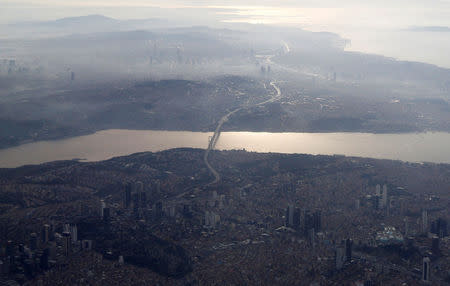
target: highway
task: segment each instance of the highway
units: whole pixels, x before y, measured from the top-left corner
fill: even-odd
[[[207,185],[212,185],[218,183],[220,180],[220,175],[212,166],[209,161],[209,155],[210,151],[214,149],[219,139],[220,134],[223,124],[227,122],[231,116],[241,110],[259,106],[269,103],[273,102],[281,98],[281,91],[274,81],[269,84],[275,89],[276,93],[273,97],[265,101],[249,106],[242,106],[231,111],[225,115],[219,120],[216,128],[213,135],[209,141],[208,146],[204,154],[204,162],[207,167],[214,177],[214,180]]]

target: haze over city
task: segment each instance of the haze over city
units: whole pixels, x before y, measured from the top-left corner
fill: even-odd
[[[0,15],[0,285],[242,285],[450,285],[450,147],[450,1],[444,0],[305,1],[255,1],[35,0],[1,0]]]
[[[450,57],[447,52],[450,48],[450,38],[447,34],[450,30],[450,2],[442,0],[385,1],[381,0],[366,2],[354,0],[347,0],[338,2],[325,0],[315,1],[147,1],[143,0],[123,1],[118,0],[106,1],[48,1],[44,0],[26,1],[17,1],[5,0],[0,15],[0,22],[7,23],[26,21],[37,21],[93,14],[100,14],[119,19],[135,19],[151,17],[156,14],[162,18],[183,20],[194,25],[212,24],[217,25],[229,22],[241,22],[297,26],[308,30],[334,32],[351,41],[348,50],[380,54],[405,60],[426,62],[450,68]]]

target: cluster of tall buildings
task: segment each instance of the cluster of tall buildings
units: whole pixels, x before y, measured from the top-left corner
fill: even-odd
[[[375,196],[377,200],[378,209],[384,209],[389,207],[388,202],[388,191],[387,186],[385,183],[381,188],[380,184],[377,184],[376,187]]]
[[[0,276],[9,277],[14,277],[16,281],[25,281],[34,277],[38,274],[43,272],[59,264],[72,255],[75,251],[92,250],[93,240],[84,240],[80,241],[78,237],[78,228],[76,224],[65,224],[58,227],[52,224],[44,224],[38,233],[34,232],[30,233],[28,243],[17,243],[11,240],[7,241],[4,245],[2,244],[0,250]]]
[[[337,246],[335,252],[335,264],[336,270],[338,270],[342,269],[345,263],[345,262],[349,262],[352,260],[353,244],[353,240],[351,239],[347,239],[341,241],[340,245]]]
[[[147,208],[148,200],[147,192],[144,188],[144,184],[139,181],[133,183],[129,183],[125,186],[125,190],[123,194],[122,206],[126,209],[132,209],[135,216],[138,218],[143,216],[143,210]]]
[[[215,229],[220,222],[220,215],[219,215],[214,212],[210,211],[206,211],[205,214],[204,223],[205,221],[205,227]]]
[[[293,229],[307,237],[312,244],[314,244],[314,238],[317,233],[322,231],[322,218],[320,209],[313,212],[309,210],[303,210],[291,204],[286,208],[285,222],[285,226]]]

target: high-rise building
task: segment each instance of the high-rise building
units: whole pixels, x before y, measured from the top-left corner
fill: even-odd
[[[426,258],[423,258],[422,277],[422,281],[425,282],[430,282],[430,259],[428,257],[424,257]]]
[[[49,264],[48,264],[50,252],[49,248],[45,248],[42,252],[40,256],[39,257],[39,264],[41,269],[46,270],[49,268]]]
[[[133,213],[135,217],[135,218],[139,218],[139,212],[140,206],[139,201],[140,203],[139,197],[139,193],[134,193],[132,194],[133,208]]]
[[[100,204],[100,216],[103,220],[104,210],[105,207],[106,209],[106,204],[103,199],[102,201],[101,199]]]
[[[431,229],[430,231],[435,234],[440,238],[443,238],[448,236],[448,226],[447,221],[443,218],[438,218],[438,219],[432,222],[431,225]]]
[[[409,236],[409,220],[406,216],[404,219],[404,236],[405,238]]]
[[[154,203],[152,211],[153,211],[153,215],[154,219],[158,219],[162,217],[163,215],[163,205],[161,201],[160,201],[156,203]]]
[[[305,210],[304,213],[304,217],[303,222],[304,220],[303,229],[304,235],[307,236],[310,229],[314,228],[314,215],[310,213],[310,211],[309,210]]]
[[[147,193],[143,191],[142,190],[139,194],[140,204],[141,208],[146,208],[147,204]]]
[[[64,224],[63,228],[63,232],[70,232],[70,225],[68,224]]]
[[[378,210],[379,206],[379,196],[373,195],[375,196],[368,196],[368,202],[370,202],[370,204],[374,210]]]
[[[91,240],[82,240],[82,249],[85,250],[91,250],[92,248],[93,241]]]
[[[346,245],[346,261],[351,261],[352,257],[352,253],[353,241],[352,239],[347,239],[346,242],[345,247]]]
[[[381,200],[381,204],[382,208],[386,208],[387,207],[388,199],[388,193],[386,184],[384,184],[382,190]]]
[[[78,240],[78,234],[77,230],[78,230],[76,225],[71,225],[70,227],[70,231],[71,239],[72,243],[76,243]]]
[[[310,230],[309,228],[308,235],[308,241],[310,245],[314,248],[315,246],[315,230],[316,229],[312,228]]]
[[[293,222],[293,226],[292,227],[297,230],[300,230],[301,228],[301,212],[300,208],[294,208]]]
[[[63,244],[63,248],[64,254],[65,256],[69,256],[71,253],[71,233],[66,231],[62,233]]]
[[[441,254],[440,251],[440,241],[439,237],[435,236],[432,239],[432,253],[437,256],[439,256]]]
[[[46,224],[44,224],[41,232],[41,240],[43,244],[45,244],[49,242],[50,234],[50,225]]]
[[[286,226],[291,227],[293,227],[294,223],[294,206],[291,204],[289,204],[287,209],[286,212]]]
[[[355,209],[358,210],[360,209],[360,201],[361,200],[357,199],[355,201]]]
[[[376,186],[376,191],[375,192],[376,196],[381,196],[381,187],[378,183]]]
[[[183,216],[188,218],[192,217],[192,215],[191,206],[186,204],[184,205],[183,206]]]
[[[129,184],[127,184],[125,188],[125,191],[123,199],[123,207],[125,208],[129,208],[131,203],[131,185]]]
[[[422,233],[427,233],[428,231],[428,217],[427,210],[423,209],[425,210],[422,210]]]
[[[135,191],[138,193],[140,193],[144,191],[144,185],[141,181],[137,181],[135,184]]]
[[[109,206],[108,208],[107,206],[105,209],[104,207],[103,214],[103,221],[105,222],[109,222],[111,217],[110,210]]]
[[[338,270],[342,269],[345,261],[345,248],[341,246],[340,246],[336,248],[335,253],[335,261],[336,269]]]
[[[322,221],[321,212],[322,211],[318,210],[314,212],[313,217],[313,226],[315,230],[316,234],[318,232],[321,232],[322,228]]]
[[[220,216],[217,214],[216,214],[213,212],[206,211],[205,214],[205,226],[209,228],[216,228],[217,225],[220,221]]]
[[[30,236],[30,249],[32,250],[36,250],[37,248],[37,239],[38,241],[37,234],[35,233],[31,233]]]

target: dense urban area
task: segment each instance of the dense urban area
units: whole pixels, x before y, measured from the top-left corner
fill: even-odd
[[[1,280],[5,285],[261,285],[421,285],[425,282],[434,285],[450,284],[450,240],[448,235],[450,166],[443,164],[415,164],[396,161],[334,156],[293,155],[239,151],[210,151],[210,162],[221,175],[220,182],[211,184],[212,177],[204,162],[204,149],[174,149],[156,153],[141,153],[100,162],[59,161],[40,165],[0,170],[0,235],[1,241],[0,260]]]

